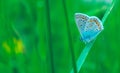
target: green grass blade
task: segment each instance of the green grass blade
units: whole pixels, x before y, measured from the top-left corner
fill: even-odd
[[[68,17],[67,9],[65,0],[62,0],[63,4],[64,11],[65,15],[66,19],[65,17],[66,21],[67,29],[68,35],[69,45],[72,58],[72,62],[74,71],[74,73],[77,73],[76,66],[74,53],[72,41],[70,30],[69,22]]]
[[[108,8],[103,18],[102,19],[102,20],[103,26],[107,18],[114,6],[116,1],[114,0],[111,5],[110,8]]]
[[[47,32],[49,37],[48,38],[48,42],[49,46],[48,44],[49,48],[50,56],[51,70],[51,73],[54,73],[54,66],[53,53],[52,43],[50,42],[52,42],[51,37],[52,39],[51,35],[52,37],[51,31],[51,27],[50,14],[50,9],[49,0],[46,0],[46,6],[47,18],[47,28],[48,32]]]
[[[77,62],[77,71],[78,73],[81,68],[88,54],[90,50],[93,45],[93,43],[96,41],[92,41],[92,42],[87,44],[80,55]],[[71,73],[74,73],[72,69]]]

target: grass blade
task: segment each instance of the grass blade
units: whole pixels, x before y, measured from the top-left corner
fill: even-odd
[[[47,28],[48,32],[47,32],[49,37],[48,38],[48,42],[49,46],[48,44],[49,48],[50,56],[51,70],[51,73],[54,73],[54,66],[53,53],[52,43],[50,42],[52,42],[51,37],[52,39],[51,35],[52,37],[51,31],[51,27],[50,14],[50,9],[49,0],[46,0],[46,6],[47,18]]]
[[[65,17],[66,21],[67,29],[68,35],[69,45],[72,58],[72,62],[74,71],[74,73],[77,73],[76,66],[74,53],[72,40],[70,30],[69,22],[68,17],[66,4],[65,0],[62,0],[63,4],[64,11],[65,15],[66,19]]]

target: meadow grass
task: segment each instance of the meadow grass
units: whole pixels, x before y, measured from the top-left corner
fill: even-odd
[[[105,11],[104,6],[108,7],[107,6],[107,2],[103,3],[97,2],[97,0],[93,0],[93,1],[87,3],[86,0],[8,0],[0,0],[0,72],[3,73],[67,73],[71,72],[72,73],[97,73],[101,72],[110,73],[110,72],[115,73],[119,73],[119,41],[118,42],[120,35],[118,31],[119,31],[119,17],[120,12],[119,7],[119,2],[120,1],[116,2],[118,5],[112,15],[110,13],[114,8],[113,9],[114,4],[111,4],[107,10],[103,15],[104,9]],[[89,15],[94,15],[100,17],[103,16],[102,23],[105,24],[107,19],[111,19],[111,21],[107,21],[108,24],[112,24],[113,25],[104,25],[108,27],[106,27],[104,32],[102,32],[105,41],[103,44],[103,39],[100,38],[101,36],[97,39],[97,42],[94,41],[86,45],[77,38],[78,37],[80,36],[75,23],[74,18],[74,14],[77,12],[81,12]],[[95,58],[91,56],[90,51],[92,49],[92,53],[96,55]],[[92,65],[88,62],[93,62]],[[96,64],[99,67],[95,68]],[[88,65],[85,67],[84,63]],[[110,18],[107,16],[111,15],[111,17]],[[101,49],[102,51],[103,52],[98,51]],[[117,26],[113,24],[117,24],[118,24]],[[102,57],[101,58],[101,54],[102,52]],[[87,56],[88,60],[86,60]],[[90,58],[91,61],[89,61]],[[110,34],[112,33],[113,35]],[[103,46],[98,46],[101,45]],[[108,48],[110,49],[105,49]],[[87,71],[86,69],[87,66]]]

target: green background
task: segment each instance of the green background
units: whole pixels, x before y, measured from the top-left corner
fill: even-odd
[[[77,60],[81,52],[85,46],[85,44],[81,41],[80,40],[80,36],[79,32],[75,23],[74,14],[77,13],[84,13],[89,15],[90,16],[98,16],[101,20],[107,9],[111,4],[112,0],[59,0],[0,0],[0,73],[69,73]],[[120,0],[117,0],[111,12],[107,18],[104,24],[104,29],[97,38],[88,55],[79,73],[119,73],[120,71]]]

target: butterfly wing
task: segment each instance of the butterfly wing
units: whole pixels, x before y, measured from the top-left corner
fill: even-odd
[[[102,23],[97,17],[93,16],[89,18],[87,22],[83,33],[82,33],[84,36],[83,40],[86,42],[89,42],[96,38],[97,35],[103,30],[103,26]]]
[[[84,35],[82,34],[84,31],[86,23],[89,18],[89,16],[85,14],[80,13],[76,13],[75,15],[75,19],[77,26],[83,40]]]

